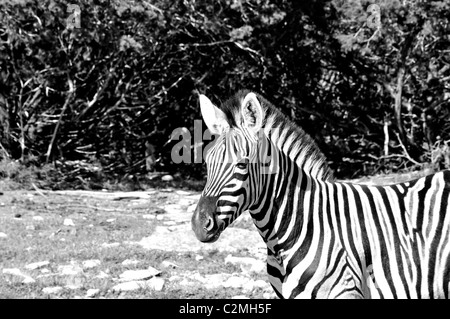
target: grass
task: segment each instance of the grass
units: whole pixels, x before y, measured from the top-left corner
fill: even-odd
[[[78,206],[71,207],[70,204],[79,203],[79,198],[62,198],[58,196],[49,200],[38,196],[31,197],[22,192],[1,196],[2,206],[0,210],[0,230],[9,236],[0,240],[1,262],[1,268],[22,268],[29,263],[48,260],[51,264],[47,268],[50,273],[56,273],[59,265],[69,264],[73,261],[81,262],[85,260],[96,259],[102,261],[102,268],[108,272],[111,277],[118,276],[123,270],[120,263],[126,259],[143,259],[148,266],[155,263],[154,256],[139,246],[122,244],[126,242],[136,241],[151,234],[156,222],[143,219],[141,215],[132,210],[128,211],[121,207],[122,203],[113,203],[120,212],[114,212],[114,207],[107,207],[113,211],[100,210],[106,205],[95,200],[89,200],[89,207],[97,205],[99,210],[88,209]],[[39,280],[36,285],[22,285],[20,278],[4,278],[0,283],[0,297],[5,298],[29,297],[33,298],[41,295],[42,288],[54,285],[81,285],[81,289],[108,287],[107,280],[103,279],[98,279],[88,270],[83,276],[69,279],[63,276],[49,276]],[[110,248],[103,248],[101,244],[113,242],[122,243],[118,247]],[[69,217],[76,226],[65,226],[63,221]],[[40,270],[28,272],[34,277],[40,274]],[[40,217],[44,220],[34,220],[36,216]]]
[[[47,193],[45,197],[34,192],[22,191],[6,191],[0,197],[0,231],[8,235],[6,238],[0,238],[0,298],[72,298],[85,296],[88,289],[101,289],[96,297],[111,298],[230,298],[236,295],[243,295],[241,289],[233,288],[219,288],[205,289],[204,284],[194,280],[183,286],[183,282],[194,276],[206,276],[212,274],[234,274],[242,272],[238,265],[225,264],[224,260],[228,253],[216,251],[184,252],[145,249],[136,243],[144,237],[150,236],[156,227],[164,222],[157,219],[145,219],[144,215],[161,214],[161,206],[171,200],[171,193],[157,192],[152,200],[145,200],[137,205],[128,201],[111,201],[87,197],[65,196]],[[161,270],[160,278],[165,279],[164,289],[160,291],[145,289],[125,293],[113,291],[112,287],[118,283],[117,279],[126,269],[144,269],[150,266]],[[100,260],[100,265],[91,269],[83,269],[79,274],[72,276],[61,275],[61,266],[70,265],[81,267],[85,260]],[[37,280],[31,284],[22,284],[22,278],[1,273],[5,268],[17,268]],[[42,292],[43,288],[53,286],[76,286],[76,289],[65,288],[56,294],[47,295]],[[50,261],[43,274],[42,269],[30,270],[25,269],[25,265],[42,261]],[[167,260],[177,265],[175,269],[162,268],[162,262]],[[125,266],[121,263],[127,259],[140,261],[137,265]],[[262,289],[253,291],[254,298],[261,298],[264,292]],[[265,274],[253,274],[251,278],[267,280]],[[248,252],[244,249],[233,256],[248,256]],[[75,226],[64,226],[65,219],[71,219]],[[240,224],[241,228],[254,227],[247,221]],[[105,247],[105,244],[119,243],[119,246]],[[108,274],[106,278],[97,278],[100,273]],[[203,259],[198,260],[199,254]]]
[[[222,299],[244,294],[250,295],[237,288],[205,288],[205,284],[193,278],[219,274],[237,275],[241,273],[241,267],[223,262],[229,253],[216,251],[182,252],[158,250],[148,250],[137,244],[143,237],[148,237],[163,221],[156,219],[145,219],[144,215],[156,215],[164,213],[163,206],[167,204],[175,204],[172,193],[167,189],[201,189],[204,182],[190,182],[177,177],[172,182],[163,182],[159,179],[141,181],[138,189],[145,189],[149,186],[159,190],[151,200],[127,201],[114,201],[87,197],[65,196],[49,193],[44,196],[23,189],[33,189],[32,183],[39,186],[47,185],[46,189],[52,189],[51,179],[45,179],[39,183],[38,176],[55,176],[51,169],[31,172],[13,163],[0,162],[0,174],[3,178],[0,183],[0,231],[8,235],[0,240],[0,298],[73,298],[85,296],[88,289],[99,289],[98,298],[215,298]],[[164,289],[160,291],[145,289],[129,292],[117,292],[112,289],[121,273],[128,269],[144,269],[150,266],[162,270],[160,275],[165,281]],[[371,182],[383,184],[408,180],[421,176],[417,174],[396,175],[363,178],[363,182]],[[85,260],[100,260],[100,265],[91,269],[84,269],[74,276],[61,275],[60,267],[66,265],[80,267]],[[30,284],[22,284],[22,278],[1,273],[5,268],[17,268],[34,278],[37,282]],[[250,218],[241,218],[232,226],[256,231]],[[77,289],[65,288],[56,294],[48,295],[43,293],[43,288],[53,286],[73,286]],[[24,268],[27,264],[40,261],[50,261],[46,269],[28,270]],[[132,190],[128,186],[105,181],[103,185],[108,190]],[[262,298],[266,290],[257,288],[250,293],[252,298]],[[162,261],[170,261],[178,266],[169,270],[162,266]],[[261,279],[267,282],[266,274],[250,274],[253,280]],[[140,261],[137,265],[125,266],[121,263],[127,259]],[[232,255],[245,257],[250,255],[246,248]],[[75,226],[64,226],[65,219],[71,219]],[[103,244],[119,243],[119,246],[107,247]]]
[[[84,161],[66,161],[65,163],[36,165],[32,163],[23,164],[16,160],[7,159],[0,156],[0,190],[34,190],[34,185],[41,189],[52,190],[72,189],[89,190],[130,191],[144,190],[149,188],[162,189],[171,188],[202,191],[205,181],[174,174],[171,181],[163,181],[162,178],[166,173],[154,173],[147,175],[142,174],[118,176],[105,174],[99,164],[91,163]]]

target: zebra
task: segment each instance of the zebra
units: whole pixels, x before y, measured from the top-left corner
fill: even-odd
[[[286,117],[260,94],[242,89],[218,108],[204,95],[200,94],[199,99],[202,116],[208,128],[216,137],[205,158],[207,169],[207,181],[191,220],[192,229],[200,242],[215,242],[227,227],[243,212],[249,211],[256,227],[267,247],[267,272],[270,283],[279,298],[449,298],[450,273],[450,171],[443,171],[409,182],[385,186],[355,184],[336,181],[324,155],[310,136]]]

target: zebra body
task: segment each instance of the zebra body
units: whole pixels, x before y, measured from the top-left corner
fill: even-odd
[[[445,171],[410,182],[387,186],[372,186],[335,182],[324,158],[311,138],[287,119],[264,98],[249,91],[241,91],[218,109],[204,96],[199,97],[203,118],[211,131],[219,135],[206,156],[208,180],[192,219],[193,229],[199,240],[209,242],[217,240],[223,230],[245,211],[249,211],[260,234],[267,246],[267,267],[269,280],[279,297],[286,298],[448,298],[450,275],[450,171]]]
[[[446,171],[411,182],[383,187],[331,182],[315,181],[304,182],[299,191],[301,199],[309,209],[301,216],[285,210],[281,215],[278,211],[276,216],[282,216],[282,221],[268,233],[260,232],[268,246],[268,265],[270,282],[281,297],[328,298],[347,297],[364,298],[448,298],[448,291],[450,262],[449,258],[450,212],[448,205],[450,186],[450,172]],[[258,213],[252,213],[259,230],[269,227],[258,221]],[[441,206],[447,207],[446,211],[439,213]],[[279,200],[275,200],[274,206],[279,206]],[[418,208],[420,202],[424,207]],[[293,227],[301,227],[297,231]]]

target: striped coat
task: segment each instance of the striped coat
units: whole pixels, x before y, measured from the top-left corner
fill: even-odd
[[[261,96],[248,91],[240,91],[218,109],[202,94],[199,99],[203,117],[210,131],[218,136],[206,157],[208,176],[206,185],[192,218],[192,227],[198,239],[203,242],[213,242],[242,212],[249,211],[260,234],[267,246],[267,267],[269,280],[279,297],[286,298],[448,298],[450,272],[450,172],[446,171],[406,183],[389,186],[370,186],[336,182],[324,156],[310,137]]]

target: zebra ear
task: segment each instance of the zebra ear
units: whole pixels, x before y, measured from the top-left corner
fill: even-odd
[[[220,135],[229,127],[228,123],[226,119],[226,114],[218,108],[203,94],[199,94],[199,97],[201,112],[203,119],[211,133]]]
[[[243,101],[241,105],[241,112],[243,125],[249,128],[256,133],[261,129],[264,115],[264,113],[260,103],[257,98],[256,94],[251,92],[247,94]]]

